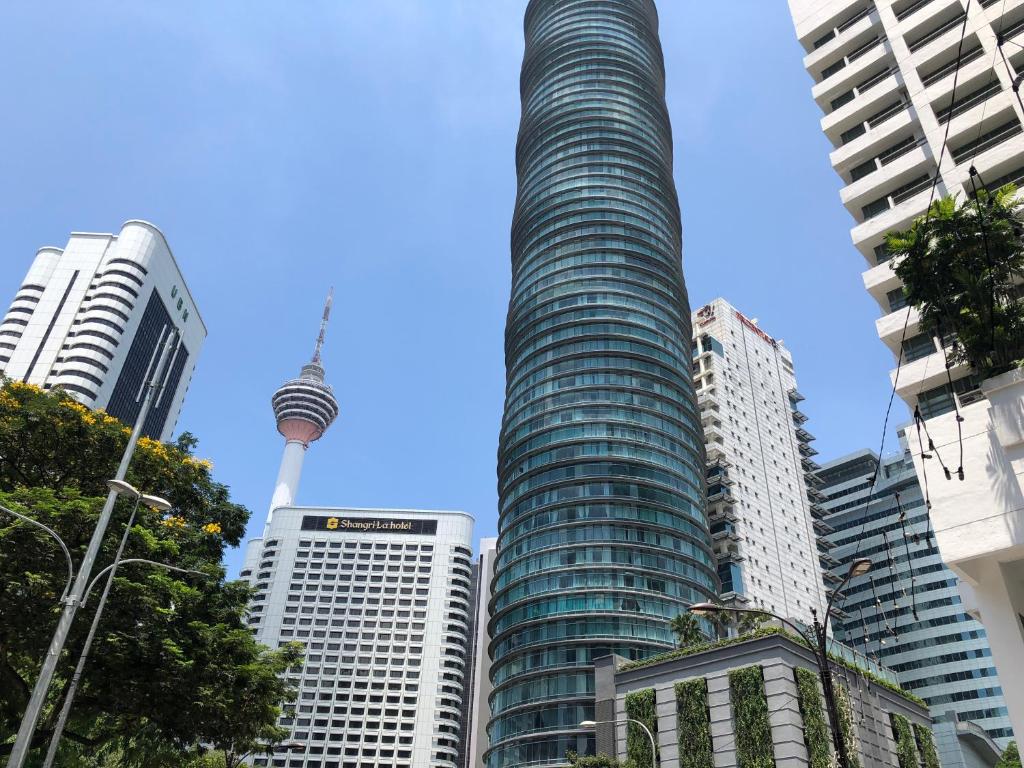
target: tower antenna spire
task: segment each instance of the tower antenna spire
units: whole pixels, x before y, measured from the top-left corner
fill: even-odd
[[[321,353],[325,338],[326,331],[333,302],[334,290],[333,285],[329,291],[324,309],[318,337],[316,343],[312,359],[312,363],[319,365],[321,362]]]

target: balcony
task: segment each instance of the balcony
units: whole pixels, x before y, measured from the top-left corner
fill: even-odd
[[[821,80],[812,87],[812,96],[822,109],[826,110],[833,99],[864,81],[872,70],[887,62],[892,63],[893,59],[890,47],[886,37],[872,37],[865,43],[854,49],[851,54],[840,59],[823,70]]]
[[[725,487],[721,487],[713,493],[709,492],[707,499],[709,504],[725,503],[726,504],[735,504],[737,500],[732,494],[731,489]]]
[[[931,191],[931,182],[920,186],[911,195],[901,194],[899,202],[893,207],[859,224],[852,229],[851,236],[855,244],[866,242],[874,242],[883,234],[890,231],[906,229],[915,218],[924,212],[927,207]],[[944,194],[943,187],[941,183],[936,187],[936,197]]]
[[[801,463],[804,471],[815,472],[821,469],[820,465],[814,461],[808,458],[802,458]]]
[[[788,390],[787,394],[791,402],[794,403],[802,401],[806,399],[796,388]]]
[[[879,190],[900,187],[906,182],[921,176],[922,172],[929,172],[933,166],[931,159],[924,147],[925,140],[912,135],[888,146],[878,155],[850,170],[851,175],[863,174],[840,190],[840,198],[847,210],[854,216],[861,214],[864,206],[879,197]]]
[[[966,11],[961,12],[941,23],[938,27],[933,28],[921,35],[905,39],[909,50],[913,54],[923,50],[934,43],[941,40],[947,35],[952,36],[957,30],[957,41],[959,38],[958,31],[962,28],[966,17]],[[958,3],[955,7],[960,7]],[[946,42],[956,42],[951,40]]]
[[[834,168],[841,169],[849,168],[865,161],[883,152],[902,137],[911,134],[916,128],[914,116],[909,108],[904,110],[869,129],[862,135],[843,144],[833,143],[836,147],[830,155],[830,161]]]
[[[820,536],[827,535],[836,532],[833,527],[821,520],[814,520],[813,525],[815,532]]]
[[[818,454],[818,451],[809,445],[802,443],[798,444],[798,450],[803,457],[808,457],[813,456]]]
[[[792,409],[792,417],[795,424],[800,425],[805,423],[810,419],[807,415],[796,409]]]
[[[866,8],[827,32],[816,41],[814,49],[803,58],[804,67],[809,71],[816,71],[821,68],[824,62],[831,59],[846,59],[835,55],[841,50],[851,46],[851,41],[858,41],[852,44],[853,50],[857,50],[865,39],[872,36],[871,32],[872,28],[878,21],[878,17]]]
[[[829,515],[829,511],[816,502],[809,505],[809,511],[813,518],[818,519],[822,519]]]
[[[895,99],[901,82],[891,70],[885,70],[880,79],[871,78],[848,92],[846,103],[827,114],[821,120],[821,128],[833,143],[837,142],[843,133],[854,126],[873,120],[877,123],[883,122],[877,119]]]
[[[708,508],[708,517],[709,523],[713,523],[722,521],[726,521],[734,523],[738,521],[738,517],[733,506],[722,505],[717,505]]]
[[[802,442],[807,443],[814,441],[816,438],[810,433],[801,427],[797,427],[795,431],[797,439]]]

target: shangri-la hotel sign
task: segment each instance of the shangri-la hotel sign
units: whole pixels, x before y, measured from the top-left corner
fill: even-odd
[[[382,518],[357,518],[330,516],[303,516],[301,529],[305,531],[315,531],[421,535],[436,535],[437,520]]]

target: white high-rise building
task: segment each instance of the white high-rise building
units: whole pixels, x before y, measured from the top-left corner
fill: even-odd
[[[466,741],[463,768],[481,768],[485,765],[484,754],[489,747],[487,728],[491,715],[489,698],[494,688],[489,677],[491,670],[489,621],[490,617],[489,605],[491,594],[491,588],[497,556],[497,538],[485,538],[480,541],[478,562],[474,565],[475,579],[475,612],[474,635],[470,647],[471,664],[469,702],[469,715],[466,721],[468,736]]]
[[[992,189],[1024,181],[1024,113],[1011,88],[1016,74],[1024,69],[1024,20],[1024,1],[1012,0],[789,0],[798,38],[807,53],[803,62],[814,83],[811,94],[824,113],[820,126],[834,147],[829,160],[844,182],[839,198],[853,217],[852,242],[867,263],[863,284],[881,308],[876,332],[897,357],[908,313],[899,280],[889,262],[884,243],[886,232],[905,229],[926,210],[944,137],[949,131],[935,195],[972,195],[971,167],[977,170],[976,185]],[[910,310],[897,393],[912,409],[918,404],[925,419],[954,410],[953,397],[968,401],[977,396],[978,382],[965,365],[952,368],[950,386],[939,341],[921,330],[917,310]],[[954,78],[962,31],[964,35],[953,105]],[[1010,72],[998,50],[997,35],[1001,32],[1006,42],[1003,47]]]
[[[47,388],[61,387],[89,408],[102,409],[132,426],[141,407],[140,395],[166,335],[176,328],[181,336],[168,368],[165,388],[148,415],[144,435],[166,441],[171,437],[207,331],[164,235],[154,225],[141,221],[127,221],[118,234],[73,233],[64,249],[48,247],[39,250],[0,327],[0,375]]]
[[[468,696],[471,570],[473,518],[463,512],[295,506],[306,449],[326,432],[338,415],[338,403],[326,380],[320,357],[330,306],[329,298],[312,360],[274,394],[272,404],[285,447],[263,536],[249,541],[242,574],[256,589],[248,620],[259,641],[273,648],[297,640],[307,649],[302,667],[287,674],[298,694],[279,722],[289,731],[287,751],[253,758],[255,765],[294,768],[457,768],[462,741],[464,696]]]
[[[802,426],[806,418],[795,405],[803,399],[797,389],[791,354],[784,346],[723,299],[717,299],[693,313],[694,352],[693,368],[707,451],[708,513],[725,604],[761,608],[811,624],[813,609],[824,610],[822,558],[831,563],[826,551],[820,552],[816,528],[824,532],[816,502],[825,498],[816,490],[820,482],[814,472],[812,437]]]
[[[939,174],[935,195],[971,196],[975,188],[993,190],[1011,182],[1024,187],[1024,108],[1014,86],[1024,70],[1024,0],[789,0],[798,38],[806,51],[804,63],[813,80],[812,95],[824,113],[822,128],[832,144],[831,163],[845,183],[839,197],[854,218],[852,241],[868,264],[863,283],[881,309],[876,332],[897,358],[902,350],[903,365],[892,373],[898,395],[913,409],[919,407],[927,432],[920,441],[912,428],[909,441],[917,475],[930,503],[930,517],[942,558],[958,577],[964,608],[985,626],[1013,727],[1018,734],[1024,731],[1024,686],[1016,684],[1024,647],[1024,433],[1020,427],[1024,404],[1024,376],[1019,369],[983,382],[966,364],[947,369],[941,341],[922,329],[918,310],[906,308],[902,288],[884,247],[886,232],[904,229],[926,212],[933,179]]]

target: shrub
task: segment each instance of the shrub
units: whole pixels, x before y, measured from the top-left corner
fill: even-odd
[[[809,768],[831,768],[833,759],[833,751],[829,729],[823,709],[822,697],[819,690],[819,674],[803,668],[795,668],[795,676],[798,692],[798,703],[804,726],[804,738],[809,757]]]

